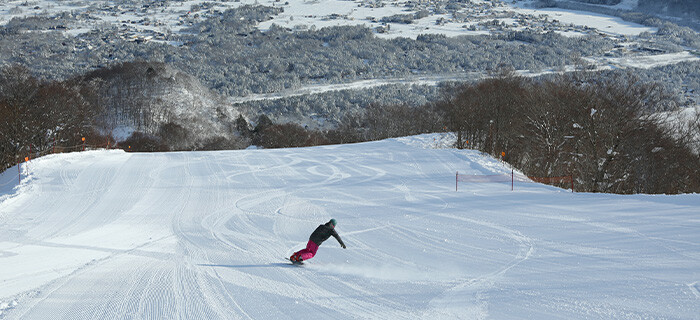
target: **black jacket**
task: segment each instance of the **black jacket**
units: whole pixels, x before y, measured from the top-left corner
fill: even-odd
[[[319,246],[331,236],[335,237],[337,241],[342,245],[340,246],[346,247],[338,234],[334,229],[333,225],[329,222],[325,224],[319,225],[311,235],[309,240],[313,242]]]

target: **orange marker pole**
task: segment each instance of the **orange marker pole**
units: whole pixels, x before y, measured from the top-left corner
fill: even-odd
[[[29,175],[28,174],[28,165],[29,157],[25,157],[25,174]]]

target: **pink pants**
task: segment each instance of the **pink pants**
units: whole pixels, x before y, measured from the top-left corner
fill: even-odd
[[[299,251],[294,254],[299,255],[300,255],[303,260],[307,260],[310,259],[315,256],[316,253],[319,247],[314,242],[310,240],[307,244],[306,248]]]

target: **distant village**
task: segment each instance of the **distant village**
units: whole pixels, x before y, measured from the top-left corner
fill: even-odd
[[[220,15],[228,8],[238,4],[239,0],[204,1],[185,8],[180,1],[159,0],[159,1],[108,1],[103,2],[91,1],[76,1],[71,3],[78,8],[88,8],[83,10],[73,10],[57,13],[57,8],[42,8],[37,1],[25,1],[6,9],[11,13],[25,13],[28,17],[40,16],[54,20],[45,30],[55,30],[75,34],[111,30],[101,35],[106,42],[119,39],[139,43],[157,41],[175,45],[179,45],[172,35],[210,17]],[[555,32],[571,35],[597,35],[613,39],[619,45],[605,55],[616,56],[637,52],[657,54],[666,52],[650,43],[633,42],[625,36],[609,34],[589,27],[563,23],[545,16],[519,13],[508,9],[507,5],[504,1],[425,0],[391,1],[379,0],[356,1],[358,7],[377,8],[388,6],[402,7],[405,13],[387,17],[364,17],[376,33],[391,33],[391,25],[396,23],[411,24],[416,20],[436,16],[435,25],[461,24],[467,33],[476,31],[497,34],[512,31],[522,31],[540,34]],[[347,15],[332,14],[324,17],[307,16],[325,20],[355,19]],[[269,4],[261,0],[260,5],[283,7],[290,3],[279,0],[268,0]],[[116,34],[112,32],[116,27]]]
[[[37,30],[56,30],[72,34],[78,34],[116,28],[118,33],[106,35],[105,40],[115,37],[125,40],[140,43],[151,41],[157,41],[168,42],[174,32],[184,28],[190,27],[209,17],[221,14],[226,8],[221,1],[215,2],[203,2],[178,11],[173,5],[182,3],[166,0],[158,1],[124,1],[120,3],[113,1],[106,2],[88,1],[76,1],[71,3],[76,6],[75,10],[62,10],[53,6],[43,8],[31,1],[25,1],[18,5],[7,10],[11,14],[18,14],[26,16],[28,21],[38,17],[53,20],[48,26]],[[0,11],[4,5],[0,4]]]

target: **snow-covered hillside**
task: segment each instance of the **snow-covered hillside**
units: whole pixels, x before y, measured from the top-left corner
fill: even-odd
[[[516,182],[513,192],[510,183],[465,183],[455,192],[455,172],[466,175],[510,174],[510,167],[470,150],[439,149],[447,143],[439,134],[359,144],[292,149],[208,152],[126,153],[119,151],[96,151],[46,156],[23,165],[22,181],[18,186],[17,167],[0,174],[0,319],[107,319],[118,318],[199,319],[339,319],[362,318],[397,319],[494,319],[657,318],[696,319],[700,313],[700,195],[669,196],[581,194],[529,182]],[[283,259],[304,246],[314,228],[334,217],[338,222],[337,230],[349,248],[343,251],[332,238],[323,244],[316,257],[302,267],[291,266]]]
[[[123,26],[125,37],[144,40],[164,40],[164,36],[172,32],[178,32],[208,17],[216,15],[228,9],[248,5],[261,5],[284,8],[284,12],[261,24],[259,29],[266,30],[273,24],[299,30],[332,26],[365,25],[379,31],[378,36],[387,38],[404,37],[415,38],[420,34],[444,34],[450,36],[470,34],[487,34],[504,29],[520,30],[554,26],[554,31],[567,35],[579,36],[587,32],[582,27],[594,29],[611,35],[637,35],[643,32],[655,32],[656,28],[647,27],[614,17],[587,12],[554,8],[532,9],[531,1],[519,2],[508,2],[473,0],[468,2],[443,0],[427,2],[400,0],[378,0],[374,1],[356,0],[266,0],[206,1],[202,0],[186,1],[161,1],[154,3],[150,1],[109,1],[11,0],[0,3],[0,26],[15,18],[46,16],[67,12],[73,15],[86,15],[78,18],[79,23],[60,26],[59,30],[71,35],[78,35],[108,24]],[[423,12],[410,19],[411,23],[391,23],[385,19],[398,15],[412,15],[416,12]],[[552,26],[544,17],[562,22]],[[495,20],[502,24],[499,29],[489,24]]]
[[[388,0],[252,0],[126,1],[10,0],[0,2],[0,27],[5,36],[0,39],[0,65],[24,65],[40,78],[61,80],[126,62],[143,61],[164,63],[196,78],[207,89],[223,95],[230,103],[214,101],[208,92],[179,92],[167,96],[153,95],[167,113],[181,115],[195,123],[211,123],[222,128],[228,126],[211,110],[235,117],[241,112],[252,122],[262,113],[279,123],[292,121],[315,128],[332,129],[347,115],[360,113],[367,104],[412,104],[416,97],[392,93],[378,96],[368,91],[380,85],[391,84],[405,86],[420,85],[422,90],[438,90],[425,85],[446,81],[476,80],[500,65],[513,67],[528,75],[577,70],[579,66],[591,70],[650,68],[687,63],[690,67],[679,66],[661,79],[674,94],[695,102],[699,91],[696,78],[676,76],[693,69],[699,58],[696,32],[666,25],[658,32],[663,24],[643,25],[605,14],[557,8],[536,8],[533,1],[438,0],[432,1]],[[359,98],[334,101],[318,95],[331,91],[344,91]],[[182,113],[183,106],[204,105],[203,111]],[[624,1],[614,8],[627,10],[636,6],[636,1]],[[309,96],[319,102],[300,104],[296,98]],[[338,42],[328,41],[338,36],[359,40]],[[158,130],[162,122],[156,119],[148,133]],[[127,127],[124,131],[142,130],[120,122],[117,127]],[[269,106],[266,100],[287,99],[280,104]],[[437,100],[434,96],[425,95],[430,102]]]

